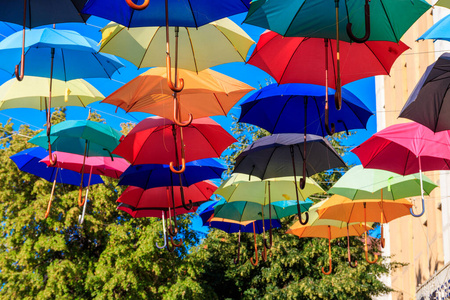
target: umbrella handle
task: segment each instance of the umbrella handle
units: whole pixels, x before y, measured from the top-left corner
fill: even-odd
[[[56,165],[57,161],[57,155],[54,153],[52,153],[51,145],[50,141],[48,144],[49,160],[50,166],[52,166],[52,167]]]
[[[332,271],[332,265],[331,248],[331,228],[329,225],[328,227],[329,241],[328,245],[329,251],[329,269],[326,273],[323,266],[321,270],[324,275],[330,275]]]
[[[184,172],[186,167],[185,163],[185,159],[183,157],[181,160],[182,166],[180,170],[176,170],[173,165],[173,162],[170,162],[169,165],[170,170],[174,173],[179,174],[183,173]]]
[[[162,249],[166,247],[167,243],[167,239],[165,225],[164,211],[162,211],[162,215],[163,229],[164,245],[159,247],[158,242],[156,242],[156,247],[160,249]]]
[[[265,248],[270,249],[271,249],[272,245],[273,245],[272,236],[272,227],[270,227],[269,230],[269,244],[267,243],[267,239],[263,239],[264,244]]]
[[[310,213],[306,212],[305,213],[306,218],[304,222],[302,219],[301,214],[298,215],[300,224],[302,225],[306,225],[308,223],[309,219],[309,214]]]
[[[176,220],[175,222],[175,226],[173,227],[172,226],[170,223],[168,226],[168,231],[171,236],[176,236],[178,233],[178,229],[176,225]],[[173,229],[171,228],[175,228]],[[168,222],[169,224],[169,221]]]
[[[365,234],[364,232],[365,239],[364,243],[365,257],[366,261],[370,264],[372,264],[376,263],[378,259],[378,255],[376,254],[374,254],[374,259],[373,261],[369,260],[368,255],[367,235],[368,234],[367,230],[366,213],[366,204],[364,201],[364,218]]]
[[[167,43],[166,60],[166,66],[167,82],[169,87],[173,92],[178,93],[182,91],[184,87],[184,82],[183,78],[178,78],[177,84],[178,82],[178,87],[174,85],[174,84],[171,79],[171,62],[169,48],[168,44]]]
[[[174,252],[175,248],[175,247],[172,243],[167,243],[167,240],[166,243],[166,248],[168,252]],[[172,238],[173,240],[172,236],[169,235],[168,237],[171,241],[172,242],[173,242]],[[173,245],[171,246],[170,246],[171,244]]]
[[[240,258],[240,252],[241,240],[240,242],[241,231],[239,230],[238,244],[237,251],[237,257],[236,259],[235,257],[233,261],[236,266],[239,262]]]
[[[180,185],[180,191],[182,203],[182,205],[185,209],[189,211],[190,210],[193,208],[193,203],[191,199],[188,200],[189,204],[186,204],[184,194],[183,186]]]
[[[265,245],[266,241],[265,237],[263,240],[263,245],[262,258],[265,263],[267,260],[267,254]]]
[[[370,35],[370,10],[369,1],[371,0],[365,0],[365,7],[364,5],[365,11],[365,35],[361,38],[356,37],[352,32],[352,23],[349,22],[346,27],[346,29],[347,33],[351,40],[358,43],[363,43],[367,41],[369,39]]]
[[[185,127],[190,125],[192,123],[193,119],[193,115],[189,113],[189,120],[184,123],[180,120],[178,119],[181,114],[178,103],[178,99],[175,94],[173,98],[174,102],[173,109],[174,107],[173,116],[173,120],[175,124],[181,127]]]
[[[171,244],[175,247],[179,247],[183,244],[183,240],[181,238],[178,243],[175,243],[175,241],[173,237],[171,235],[170,240]]]
[[[79,215],[79,223],[80,225],[83,224],[84,220],[85,213],[88,200],[87,199],[87,195],[88,195],[86,192],[86,196],[85,198],[83,208],[82,215]]]
[[[329,121],[329,109],[328,102],[325,103],[324,117],[324,121],[325,127],[327,134],[331,136],[332,135],[335,133],[335,124],[333,123],[330,124]]]
[[[50,212],[53,196],[56,184],[56,180],[59,169],[60,168],[57,168],[54,181],[53,180],[53,184],[51,192],[50,199],[48,203],[48,205],[44,219],[45,217],[45,220],[48,216]]]
[[[255,228],[255,224],[253,221],[253,227],[254,239],[255,255],[255,261],[253,261],[253,257],[250,258],[250,261],[253,266],[257,266],[258,264],[258,255],[257,246],[256,237]]]
[[[142,10],[148,7],[149,3],[150,0],[144,0],[144,3],[140,5],[138,5],[134,3],[130,0],[125,0],[129,7],[135,10]]]
[[[19,65],[16,65],[15,68],[15,74],[16,78],[18,81],[22,81],[24,77],[24,73],[25,55],[25,43],[26,15],[27,0],[24,0],[23,20],[23,27],[22,46],[21,60],[20,67],[20,75],[19,72]]]
[[[78,204],[80,207],[83,206],[86,200],[84,199],[82,202],[82,191],[83,187],[81,185],[79,188],[78,203]]]
[[[357,261],[354,261],[353,264],[351,260],[350,243],[349,232],[348,223],[347,226],[347,241],[348,263],[351,268],[356,268],[358,264]]]
[[[415,217],[420,217],[424,214],[425,210],[425,205],[423,196],[421,199],[422,203],[422,209],[421,213],[417,214],[414,213],[412,208],[410,208],[410,214]]]

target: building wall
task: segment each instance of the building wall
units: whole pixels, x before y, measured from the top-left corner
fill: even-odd
[[[425,204],[426,213],[421,217],[417,218],[406,216],[393,221],[389,224],[390,248],[384,251],[385,256],[391,254],[391,261],[399,262],[406,264],[391,272],[390,285],[395,291],[391,295],[387,295],[382,299],[416,299],[416,288],[422,284],[444,266],[444,244],[442,232],[443,228],[441,208],[441,190],[437,187],[430,196],[425,198]],[[435,61],[435,46],[431,40],[416,42],[417,38],[433,25],[433,11],[430,10],[418,20],[412,28],[406,33],[402,39],[411,49],[407,51],[397,60],[392,69],[390,77],[386,76],[381,79],[377,79],[377,112],[378,130],[391,125],[403,122],[409,122],[409,120],[397,118],[406,100],[427,67]],[[427,172],[426,175],[439,185],[440,181],[440,172]],[[414,211],[419,213],[421,206],[420,196],[413,199],[415,206]],[[450,220],[446,221],[446,230],[450,232]],[[444,187],[443,193],[447,195],[450,188]],[[448,235],[445,243],[448,248]],[[388,284],[390,279],[384,279]]]

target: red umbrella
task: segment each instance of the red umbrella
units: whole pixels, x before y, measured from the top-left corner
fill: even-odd
[[[332,39],[301,37],[286,37],[271,31],[265,31],[261,36],[248,62],[270,74],[279,84],[292,83],[307,83],[326,86],[336,89],[338,73],[340,73],[342,85],[360,79],[377,75],[388,75],[391,68],[396,59],[410,47],[400,41],[399,43],[384,41],[367,41],[363,43],[351,43],[340,41],[340,72],[337,68],[336,47],[336,40]],[[325,109],[328,110],[328,95],[326,95]],[[335,97],[336,107],[341,109],[337,102],[339,97]]]
[[[428,128],[418,123],[413,122],[409,123],[397,124],[388,127],[375,134],[370,138],[359,146],[352,150],[359,158],[362,164],[366,168],[375,168],[389,171],[404,175],[412,174],[420,172],[420,178],[422,194],[422,206],[424,205],[422,179],[422,171],[445,170],[450,170],[450,131],[443,131],[435,133]],[[419,215],[414,214],[411,209],[411,215],[418,217],[424,214],[424,208]]]
[[[184,195],[193,203],[207,201],[218,187],[209,181],[203,181],[194,184],[188,187],[182,187],[178,190],[171,187],[158,187],[145,190],[141,188],[132,186],[128,187],[116,201],[134,207],[134,209],[147,208],[153,208],[163,210],[168,210],[169,219],[172,218],[172,208],[173,210],[173,217],[174,225],[173,230],[170,221],[168,226],[170,235],[170,240],[173,246],[180,246],[182,242],[174,243],[173,238],[178,233],[176,221],[177,207],[184,205]],[[168,251],[173,251],[173,247],[171,250],[167,244]],[[190,209],[192,209],[193,204]]]
[[[170,120],[159,117],[149,117],[138,123],[122,141],[112,153],[125,158],[133,165],[144,164],[172,164],[171,171],[176,172],[173,167],[181,165],[183,170],[185,167],[185,162],[206,158],[219,157],[224,150],[231,144],[237,140],[232,136],[216,122],[209,118],[203,118],[195,119],[190,126],[182,128],[178,127]],[[184,143],[180,142],[181,134],[184,138]]]

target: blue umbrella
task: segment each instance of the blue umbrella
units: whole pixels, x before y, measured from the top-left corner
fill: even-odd
[[[292,83],[279,85],[275,84],[270,85],[259,90],[250,96],[246,101],[241,104],[241,114],[238,122],[249,123],[263,128],[272,133],[308,133],[322,136],[331,135],[334,131],[338,132],[366,128],[368,120],[373,114],[365,104],[357,97],[349,91],[344,88],[342,90],[342,107],[340,111],[330,105],[329,121],[331,124],[331,129],[327,125],[325,113],[325,89],[323,86],[308,84]],[[329,89],[329,93],[334,99],[334,90]]]
[[[164,186],[176,185],[171,178],[173,174],[170,170],[169,165],[159,164],[146,164],[142,165],[131,165],[121,176],[118,185],[127,185],[136,186],[145,189]],[[219,160],[212,158],[207,158],[186,163],[186,167],[185,172],[181,174],[183,186],[189,186],[195,183],[209,179],[220,178],[223,172],[226,168]]]
[[[252,223],[255,223],[255,234],[259,234],[263,233],[263,220],[257,220],[253,222],[244,222],[244,224],[233,222],[222,221],[214,219],[204,225],[214,228],[219,229],[225,232],[230,233],[244,232],[248,233],[253,232],[253,228]],[[281,227],[281,223],[277,220],[275,218],[272,222],[272,228],[277,228]],[[264,228],[269,227],[270,220],[265,218],[264,223]]]
[[[49,167],[44,163],[39,161],[49,155],[48,152],[44,149],[40,147],[34,147],[32,148],[26,149],[10,157],[20,170],[40,177],[50,182],[54,182],[46,215],[47,218],[49,212],[56,183],[61,183],[75,185],[79,185],[82,177],[80,173],[73,171],[59,168]],[[99,175],[92,174],[90,181],[87,177],[83,178],[83,187],[96,184],[103,183],[103,181]]]
[[[450,15],[447,15],[432,26],[423,34],[416,40],[420,40],[429,39],[436,40],[443,40],[450,41]]]

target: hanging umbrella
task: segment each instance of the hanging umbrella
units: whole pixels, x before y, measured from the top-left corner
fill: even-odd
[[[136,125],[121,142],[113,152],[113,153],[125,158],[133,165],[146,164],[172,164],[171,170],[175,166],[182,165],[185,169],[185,162],[206,158],[219,157],[226,148],[236,140],[216,122],[209,118],[203,118],[194,120],[191,125],[183,129],[182,133],[184,136],[184,144],[180,144],[180,132],[170,120],[158,117],[151,117],[143,120]],[[185,146],[188,150],[183,154]],[[178,163],[174,163],[178,159]]]
[[[360,1],[352,0],[319,1],[315,0],[303,0],[294,2],[277,0],[258,0],[252,2],[244,22],[271,30],[285,36],[310,37],[336,39],[336,96],[335,100],[336,108],[340,109],[341,102],[340,93],[341,86],[340,71],[340,40],[348,42],[353,41],[360,43],[368,41],[387,41],[398,42],[402,36],[417,19],[432,6],[423,0],[398,0],[394,1],[366,0],[364,7]],[[347,23],[346,29],[338,25]]]
[[[21,108],[32,108],[42,110],[46,110],[49,91],[50,79],[41,77],[27,76],[21,81],[11,79],[0,86],[0,109]],[[84,107],[93,102],[103,100],[104,96],[90,84],[86,81],[81,79],[77,79],[66,81],[52,79],[52,107],[71,106],[79,106]]]
[[[20,64],[16,65],[15,70],[15,75],[18,80],[22,80],[24,78],[25,52],[25,37],[26,27],[31,28],[39,26],[58,23],[77,22],[85,22],[89,17],[89,15],[81,13],[81,10],[87,0],[49,0],[24,0],[23,3],[19,1],[2,1],[2,9],[0,13],[0,20],[23,25],[22,35],[21,50],[22,50]]]
[[[260,220],[265,221],[268,215],[269,225],[269,245],[265,237],[266,225],[265,223],[262,224],[263,242],[264,250],[263,259],[266,260],[265,252],[272,247],[272,231],[273,225],[272,220],[290,216],[297,213],[297,201],[280,201],[264,205],[257,203],[246,201],[236,201],[234,202],[219,202],[214,207],[214,218],[222,218],[242,222],[256,220]],[[301,212],[306,212],[313,203],[310,199],[306,199],[301,205]],[[256,242],[256,235],[255,238],[255,263],[252,258],[251,261],[252,265],[256,266],[258,262],[258,258]],[[239,238],[239,247],[240,245],[240,236]],[[238,253],[238,261],[239,259],[239,251]]]
[[[301,224],[298,221],[293,224],[286,233],[296,235],[300,237],[315,237],[328,238],[329,258],[329,269],[326,273],[323,266],[321,272],[326,275],[331,274],[332,270],[331,245],[331,239],[347,236],[348,256],[349,263],[351,266],[349,236],[359,236],[366,232],[365,238],[367,239],[367,230],[371,229],[371,223],[362,225],[361,223],[348,223],[341,221],[321,218],[317,212],[317,208],[322,205],[323,201],[321,201],[313,206],[311,209],[312,216],[308,224]]]
[[[441,40],[450,41],[450,36],[448,30],[448,29],[450,25],[450,15],[447,15],[434,24],[424,33],[417,39],[417,41],[426,39],[430,39],[435,41],[437,40]],[[437,2],[436,3],[435,5],[439,5],[442,0]]]
[[[397,173],[403,175],[413,174],[419,172],[420,184],[421,184],[422,212],[417,215],[411,211],[412,215],[417,217],[423,215],[424,211],[423,183],[422,176],[422,171],[443,170],[449,170],[450,162],[450,153],[448,150],[450,146],[450,132],[446,131],[435,133],[426,127],[418,123],[412,122],[410,123],[398,124],[390,126],[376,133],[370,138],[359,146],[352,150],[358,157],[365,168],[373,168],[385,170]]]
[[[88,180],[87,178],[82,179],[81,175],[76,172],[62,168],[56,167],[48,167],[44,162],[39,162],[49,154],[45,149],[38,147],[34,147],[32,148],[26,149],[10,157],[21,171],[23,171],[35,175],[53,183],[51,194],[45,218],[49,215],[50,210],[55,187],[57,183],[76,185],[80,184],[85,187],[96,184],[103,183],[103,181],[99,175],[95,175]]]
[[[405,199],[390,200],[370,199],[362,199],[354,200],[338,195],[334,195],[326,200],[324,202],[317,210],[321,219],[328,219],[337,220],[349,223],[358,222],[381,222],[381,224],[387,223],[393,220],[409,214],[412,206],[411,202]],[[373,261],[369,260],[368,255],[367,240],[365,240],[365,257],[367,262],[371,264],[377,262],[377,256]],[[382,236],[381,238],[381,243],[384,244]]]
[[[204,181],[192,185],[189,187],[183,187],[179,190],[175,189],[171,186],[153,188],[146,190],[136,187],[130,186],[122,193],[117,202],[132,206],[134,210],[142,208],[166,208],[169,212],[168,224],[171,243],[174,246],[180,246],[182,242],[174,243],[172,237],[177,235],[178,231],[176,220],[177,212],[176,207],[182,206],[185,210],[184,197],[188,198],[192,204],[188,211],[192,210],[194,202],[205,202],[209,199],[217,187],[209,181]],[[170,219],[172,218],[172,209],[173,211],[173,219],[174,225],[172,226]],[[167,247],[170,252],[174,250],[168,247]]]
[[[255,43],[248,34],[235,23],[228,18],[224,18],[210,23],[197,28],[179,27],[179,53],[178,67],[184,69],[196,72],[221,64],[233,62],[245,62],[249,49]],[[160,50],[165,48],[165,32],[164,27],[133,27],[129,28],[112,22],[102,29],[102,39],[100,48],[100,52],[107,53],[121,57],[131,62],[139,68],[152,67],[165,67],[166,61],[166,53]],[[175,38],[175,32],[170,30],[170,41],[173,42]],[[171,51],[176,50],[172,47]]]
[[[131,112],[136,111],[149,113],[164,117],[173,121],[178,125],[187,125],[180,122],[197,118],[218,115],[226,115],[231,108],[246,94],[254,89],[254,88],[244,83],[209,69],[198,72],[184,70],[180,70],[179,73],[184,79],[186,86],[182,91],[178,93],[178,97],[174,100],[173,95],[173,91],[164,84],[167,78],[164,68],[153,68],[132,80],[114,92],[103,100],[102,103],[108,103],[122,108],[127,112]],[[175,107],[180,107],[174,109],[172,102],[175,101]],[[177,115],[178,111],[181,115],[181,118]]]
[[[83,155],[82,172],[81,170],[82,178],[84,173],[83,168],[85,164],[86,157],[95,156],[106,156],[113,160],[113,157],[111,153],[118,144],[122,134],[108,125],[101,123],[88,120],[68,120],[57,124],[53,128],[51,135],[47,138],[46,132],[42,131],[27,142],[29,142],[47,149],[53,149],[57,151]],[[82,187],[80,186],[78,202],[79,206],[83,205],[82,198]],[[50,164],[53,165],[57,162],[50,160]],[[49,143],[46,142],[49,138]]]
[[[307,133],[324,136],[337,132],[355,129],[365,129],[367,125],[368,120],[373,114],[362,101],[349,91],[344,88],[342,90],[342,107],[339,112],[332,106],[330,109],[329,120],[325,117],[326,113],[324,109],[326,100],[324,87],[317,85],[292,83],[290,84],[272,84],[257,91],[245,100],[241,105],[241,114],[238,122],[249,123],[263,128],[272,133]],[[331,98],[334,99],[334,90],[328,89]],[[306,123],[304,118],[305,114],[307,119]]]
[[[46,107],[47,113],[47,140],[50,145],[51,122],[52,92],[52,79],[66,80],[65,81],[78,78],[109,77],[116,71],[123,66],[116,58],[111,55],[97,53],[97,47],[94,41],[81,35],[74,31],[45,28],[30,31],[28,40],[24,46],[20,43],[24,42],[19,33],[13,34],[0,42],[0,54],[3,58],[0,62],[0,68],[14,74],[14,67],[21,59],[20,47],[26,47],[26,55],[28,59],[26,71],[28,75],[32,75],[50,78],[49,86],[48,103]],[[57,158],[52,156],[52,162]],[[51,156],[51,147],[48,148]]]
[[[325,85],[325,93],[321,89],[321,95],[325,96],[321,101],[320,110],[325,112],[325,123],[328,124],[328,87],[337,88],[337,75],[342,85],[360,79],[376,75],[388,75],[394,61],[409,47],[401,42],[369,41],[362,43],[341,43],[339,59],[342,66],[340,70],[334,69],[338,67],[337,57],[333,55],[338,41],[327,38],[293,37],[284,37],[272,31],[267,31],[261,35],[256,48],[247,62],[263,70],[272,76],[279,84],[292,83],[307,83],[321,85]],[[347,123],[347,118],[335,111],[334,114],[340,115]],[[349,95],[342,92],[342,99]],[[337,102],[337,97],[333,97]],[[317,120],[313,116],[312,120]],[[321,115],[318,119],[322,119]]]
[[[439,57],[437,61],[429,66],[413,90],[398,117],[410,119],[427,127],[436,132],[442,131],[450,129],[450,123],[449,119],[450,113],[450,104],[448,92],[450,81],[450,53],[444,53]]]
[[[135,165],[129,166],[121,176],[118,185],[128,185],[140,187],[144,189],[148,189],[150,188],[170,185],[172,172],[170,170],[169,165],[159,164],[145,164],[143,165]],[[224,165],[216,159],[212,158],[205,158],[207,159],[197,160],[186,163],[185,172],[181,173],[182,179],[182,186],[189,186],[193,184],[204,180],[217,178],[217,179],[221,178],[222,173],[226,170],[226,166]]]

